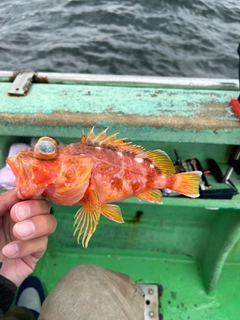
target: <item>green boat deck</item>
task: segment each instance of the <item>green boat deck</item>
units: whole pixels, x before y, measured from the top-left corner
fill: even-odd
[[[140,202],[133,197],[120,203],[125,224],[117,224],[102,217],[95,233],[90,241],[88,249],[82,248],[73,235],[73,219],[78,207],[51,206],[59,223],[56,232],[50,236],[47,252],[38,264],[34,272],[43,282],[48,294],[52,290],[59,278],[73,266],[84,263],[91,263],[129,274],[139,283],[156,283],[161,287],[159,300],[161,319],[168,320],[206,319],[219,320],[238,319],[240,308],[240,196],[236,195],[230,200],[208,199],[164,198],[162,205]],[[77,142],[80,138],[82,130],[88,132],[93,125],[97,133],[108,126],[110,134],[119,131],[119,137],[125,137],[129,140],[148,149],[163,149],[175,161],[174,148],[182,159],[198,158],[204,169],[208,169],[207,158],[213,158],[225,173],[228,167],[228,160],[231,154],[239,144],[240,124],[229,104],[230,99],[238,96],[238,83],[234,80],[175,79],[164,78],[49,74],[38,74],[26,96],[9,96],[8,91],[15,74],[3,71],[0,75],[0,167],[4,166],[10,145],[17,142],[29,142],[31,137],[47,135],[58,138],[64,143]],[[225,184],[217,183],[212,175],[206,176],[213,189],[230,188]],[[233,172],[231,179],[240,191],[239,176]]]

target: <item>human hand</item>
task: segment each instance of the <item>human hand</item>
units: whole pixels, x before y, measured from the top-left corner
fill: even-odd
[[[19,286],[24,279],[33,272],[37,262],[42,256],[46,250],[48,241],[48,237],[56,228],[57,223],[55,217],[50,214],[50,206],[46,200],[42,199],[35,199],[20,201],[17,196],[17,190],[15,189],[0,194],[0,262],[2,262],[2,267],[0,270],[0,274]]]

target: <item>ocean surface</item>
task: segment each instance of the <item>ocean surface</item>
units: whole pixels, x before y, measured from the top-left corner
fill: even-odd
[[[238,59],[237,48],[240,41],[240,0],[114,0],[18,0],[0,0],[0,70],[16,71],[21,70],[101,74],[196,77],[219,78],[238,78]]]

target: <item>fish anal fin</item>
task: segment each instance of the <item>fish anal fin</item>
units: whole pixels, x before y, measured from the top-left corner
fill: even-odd
[[[112,204],[106,204],[101,206],[101,212],[105,217],[118,223],[123,223],[124,221],[122,217],[121,211],[119,207],[119,206]]]
[[[155,202],[159,204],[162,204],[162,192],[158,189],[151,189],[153,190],[145,191],[136,195],[137,198],[141,200],[144,200],[150,202]]]
[[[101,210],[101,206],[98,193],[94,190],[87,189],[83,200],[84,204],[77,212],[75,216],[74,227],[75,227],[74,236],[78,232],[77,240],[79,244],[79,242],[82,235],[82,246],[86,248],[87,248],[90,239],[97,227],[100,218]]]
[[[159,170],[160,170],[160,174],[165,175],[169,177],[173,175],[174,175],[175,171],[174,165],[169,157],[164,151],[160,150],[156,150],[152,151],[147,151],[137,156],[139,157],[147,159],[150,159],[153,165]]]

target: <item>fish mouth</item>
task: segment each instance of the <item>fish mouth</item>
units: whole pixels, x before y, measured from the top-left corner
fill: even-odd
[[[14,183],[15,185],[18,189],[18,195],[17,193],[18,198],[22,200],[29,199],[42,194],[45,188],[41,188],[33,181],[31,171],[31,162],[24,161],[24,159],[21,159],[19,156],[15,155],[15,156],[8,158],[6,161],[13,173],[15,177],[15,181]]]
[[[23,178],[24,176],[24,180],[30,180],[31,178],[30,169],[30,165],[17,157],[14,156],[7,159],[6,162],[9,166],[16,178],[17,179],[22,177]]]

